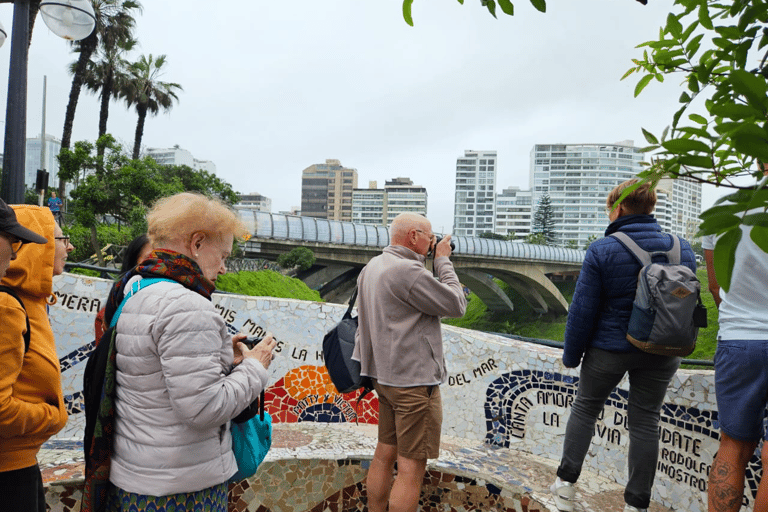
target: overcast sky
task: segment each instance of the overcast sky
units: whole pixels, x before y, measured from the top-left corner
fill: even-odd
[[[181,84],[184,89],[171,113],[147,119],[143,141],[145,147],[168,147],[178,144],[198,158],[215,162],[218,174],[240,192],[258,192],[272,199],[274,213],[300,204],[301,170],[331,157],[358,171],[360,188],[402,175],[427,188],[429,199],[428,215],[436,232],[451,232],[453,215],[455,162],[468,149],[498,151],[497,193],[509,186],[529,187],[529,152],[536,143],[611,143],[629,139],[645,146],[641,126],[657,134],[670,123],[681,89],[677,76],[661,84],[652,82],[638,98],[632,97],[637,78],[619,79],[642,52],[633,47],[656,36],[668,13],[669,2],[652,0],[645,6],[633,0],[547,0],[548,13],[539,13],[526,0],[516,1],[514,18],[500,13],[497,21],[475,0],[414,0],[412,28],[403,21],[400,0],[320,0],[211,2],[198,0],[146,1],[136,24],[141,53],[167,54],[168,64],[164,80]],[[67,42],[52,34],[38,17],[29,57],[28,136],[40,134],[43,74],[48,76],[47,132],[60,138],[71,81],[66,68],[75,58]],[[98,130],[98,98],[83,91],[75,119],[73,140],[94,140]],[[137,115],[113,102],[107,130],[131,149]],[[10,38],[0,50],[0,102],[6,102]],[[9,32],[12,25],[12,5],[1,4],[0,20]],[[704,192],[707,207],[721,192]]]

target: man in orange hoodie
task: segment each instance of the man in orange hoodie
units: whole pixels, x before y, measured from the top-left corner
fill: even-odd
[[[15,215],[19,222],[45,237],[47,244],[10,245],[14,255],[0,284],[13,289],[23,302],[24,307],[8,293],[0,293],[0,402],[0,497],[3,510],[26,512],[44,512],[46,508],[42,479],[36,456],[42,444],[64,427],[67,417],[62,391],[59,362],[47,313],[48,300],[52,293],[53,276],[62,273],[67,254],[74,249],[56,224],[48,208],[26,205],[14,205]],[[24,240],[4,209],[0,208],[0,229],[3,233],[0,244]],[[29,319],[30,347],[25,349],[24,335],[27,328],[27,315]]]

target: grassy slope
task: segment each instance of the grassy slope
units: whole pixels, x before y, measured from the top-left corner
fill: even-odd
[[[460,319],[445,319],[444,323],[456,326],[491,332],[502,332],[527,337],[563,341],[566,316],[555,318],[537,317],[528,304],[504,284],[497,281],[511,299],[515,308],[512,313],[501,315],[491,315],[477,295],[471,294],[466,314]],[[717,313],[713,298],[708,288],[705,269],[701,268],[696,272],[702,285],[702,300],[708,311],[708,327],[700,329],[696,349],[688,358],[711,360],[714,356],[718,328]],[[568,302],[571,303],[575,282],[555,283]]]
[[[299,279],[288,277],[271,270],[264,270],[260,271],[245,271],[227,274],[218,277],[216,283],[217,289],[243,295],[276,297],[281,298],[290,298],[303,300],[318,301],[322,300],[318,292],[309,288]]]

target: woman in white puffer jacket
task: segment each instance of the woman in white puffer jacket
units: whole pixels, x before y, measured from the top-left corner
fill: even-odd
[[[109,491],[109,510],[174,510],[178,511],[207,510],[227,512],[227,481],[237,470],[228,423],[257,398],[268,382],[268,370],[276,343],[270,336],[250,350],[241,342],[243,335],[229,337],[224,321],[209,300],[217,276],[226,272],[225,262],[231,251],[234,238],[247,234],[236,215],[222,203],[197,194],[183,193],[160,200],[148,215],[148,235],[154,250],[150,256],[114,286],[108,302],[106,320],[110,322],[125,288],[142,279],[159,277],[169,279],[144,287],[126,301],[117,323],[114,413],[114,437],[109,468],[109,480],[115,487]]]

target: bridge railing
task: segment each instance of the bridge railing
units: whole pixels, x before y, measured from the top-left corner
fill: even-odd
[[[328,243],[382,248],[389,245],[389,228],[368,224],[357,224],[304,216],[296,216],[246,210],[240,210],[239,215],[254,237],[288,240]],[[455,254],[495,257],[503,257],[515,259],[570,263],[582,263],[585,254],[583,250],[490,239],[458,236],[452,238],[456,245]]]

